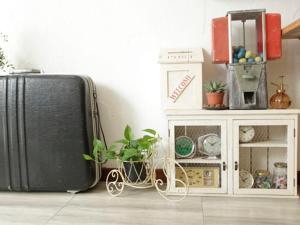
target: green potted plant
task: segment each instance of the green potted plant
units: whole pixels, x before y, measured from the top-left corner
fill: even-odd
[[[226,84],[216,81],[210,81],[206,86],[206,90],[207,102],[208,106],[213,107],[223,106],[223,101]]]
[[[151,129],[147,129],[143,130],[146,134],[139,138],[135,138],[131,128],[127,125],[124,131],[124,138],[115,142],[107,150],[101,141],[97,139],[94,140],[94,148],[91,155],[84,154],[83,156],[85,160],[93,160],[97,163],[106,160],[119,160],[123,165],[125,174],[127,178],[130,182],[135,182],[144,181],[147,176],[147,169],[145,165],[145,161],[154,155],[154,151],[155,145],[160,139],[159,135],[155,130]],[[122,145],[117,149],[117,144]]]

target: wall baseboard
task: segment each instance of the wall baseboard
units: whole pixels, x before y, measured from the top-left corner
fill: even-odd
[[[162,169],[157,169],[156,171],[156,175],[157,179],[162,179],[164,183],[165,181],[166,183],[166,179],[167,180],[165,175],[164,174]],[[102,172],[101,181],[106,181],[106,178],[109,172],[115,168],[102,168]],[[297,174],[297,182],[299,186],[300,184],[300,171],[298,171]]]
[[[167,180],[162,169],[156,169],[156,177],[157,179],[161,179],[164,182],[168,181]],[[102,175],[100,181],[104,181],[105,183],[106,179],[106,178],[108,174],[111,170],[116,169],[114,168],[102,168]],[[112,181],[111,178],[110,181]]]

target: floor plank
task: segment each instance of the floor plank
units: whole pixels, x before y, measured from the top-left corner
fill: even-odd
[[[201,198],[197,198],[197,202],[192,198],[188,198],[184,201],[178,202],[169,202],[160,197],[154,189],[140,190],[131,190],[133,189],[124,191],[121,196],[115,198],[108,195],[105,190],[101,192],[78,194],[54,219],[50,221],[49,225],[63,225],[70,224],[75,225],[83,224],[90,225],[99,224],[122,225],[149,225],[147,224],[163,225],[167,224],[178,225],[186,224],[187,220],[192,225],[194,224],[201,225],[203,220],[202,209],[202,203]]]
[[[300,225],[300,199],[275,199],[253,198],[207,197],[188,197],[180,202],[170,202],[165,200],[153,189],[141,190],[137,190],[125,187],[124,193],[121,196],[113,198],[107,194],[105,187],[102,183],[96,188],[88,192],[73,195],[66,193],[0,193],[0,225],[65,225],[69,224],[76,225],[142,225],[163,225],[167,224],[174,225],[242,225]]]
[[[2,192],[0,195],[0,225],[39,225],[44,224],[54,216],[67,202],[71,200],[72,195],[67,193],[14,193]]]
[[[206,225],[214,224],[215,225],[224,225],[228,224],[233,225],[241,225],[239,224],[248,225],[300,225],[300,203],[299,199],[281,199],[259,198],[221,198],[203,197],[203,206],[204,220]]]

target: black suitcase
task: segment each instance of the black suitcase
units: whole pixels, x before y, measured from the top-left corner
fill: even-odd
[[[96,99],[96,90],[91,80],[87,77],[68,75],[46,75],[22,74],[4,76],[0,77],[0,157],[0,190],[19,191],[80,191],[85,190],[97,184],[100,176],[100,166],[88,161],[83,160],[83,154],[89,154],[92,149],[93,138],[100,135],[99,126],[99,117]]]

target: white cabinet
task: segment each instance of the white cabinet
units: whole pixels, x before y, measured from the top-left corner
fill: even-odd
[[[195,195],[246,196],[281,197],[297,197],[297,148],[298,114],[300,110],[233,110],[217,111],[197,110],[187,111],[169,110],[165,112],[168,118],[169,140],[168,155],[183,167],[188,176],[189,188],[189,194]],[[168,194],[180,194],[184,191],[177,179],[184,179],[183,175],[175,164],[170,164],[168,171],[171,180],[168,185]],[[277,180],[277,171],[286,171],[286,175]],[[276,185],[279,179],[280,185]],[[283,168],[277,169],[278,165]],[[214,153],[210,156],[210,151]]]

